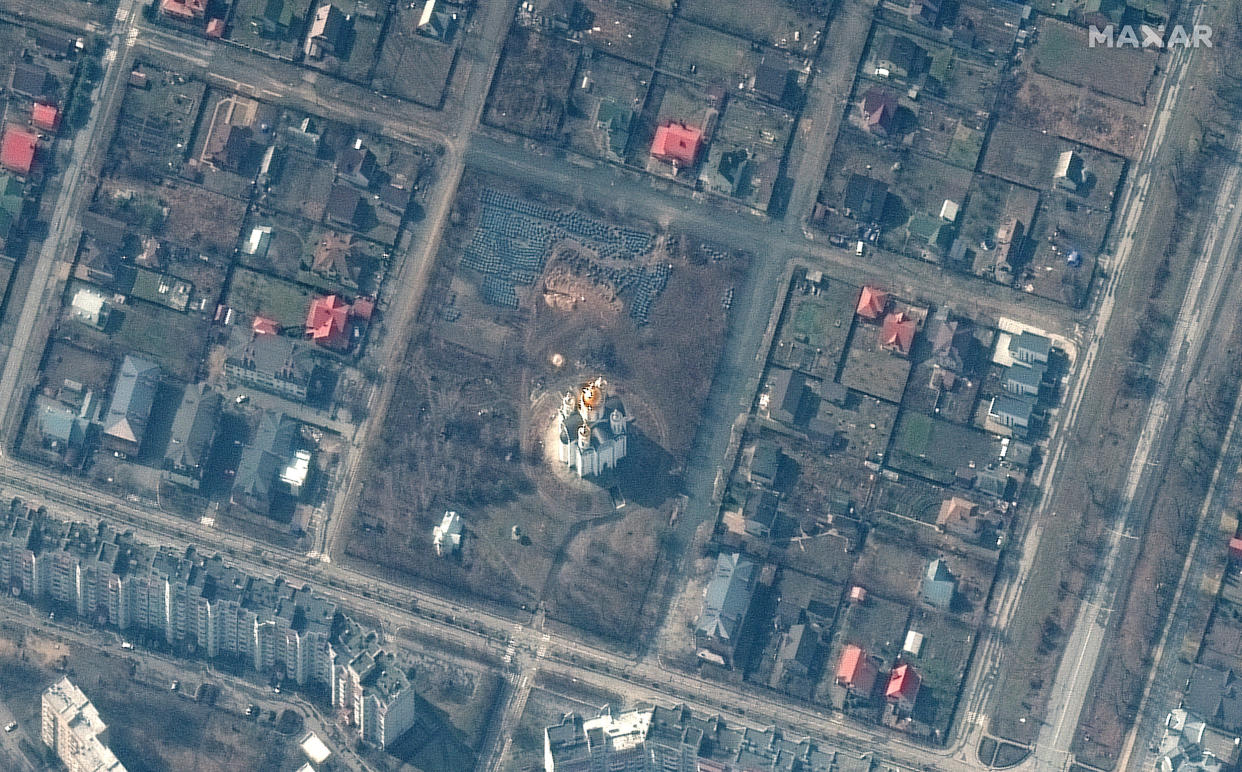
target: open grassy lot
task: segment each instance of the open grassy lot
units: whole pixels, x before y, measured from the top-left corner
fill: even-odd
[[[844,365],[840,375],[840,382],[850,388],[895,403],[900,402],[912,365],[909,359],[881,347],[880,328],[877,324],[855,323]]]
[[[268,273],[296,282],[315,246],[312,234],[318,226],[299,218],[274,212],[262,213],[254,211],[247,219],[243,232],[243,247],[237,258],[244,265],[257,271]],[[247,246],[254,228],[271,228],[271,233],[265,250],[261,245],[253,254],[249,254]]]
[[[1152,82],[1158,61],[1158,52],[1151,48],[1089,46],[1087,28],[1049,19],[1041,23],[1037,41],[1031,50],[1031,66],[1037,71],[1054,78],[1080,86],[1090,87],[1104,94],[1138,104],[1145,104],[1147,90]]]
[[[924,85],[929,94],[961,109],[980,112],[991,112],[1000,78],[998,68],[990,63],[966,54],[959,49],[946,46],[942,47],[932,44],[928,48],[930,58],[927,78]]]
[[[197,313],[179,313],[160,306],[140,301],[134,301],[113,309],[105,332],[76,323],[62,324],[61,331],[68,342],[98,353],[108,360],[118,361],[125,353],[136,352],[149,356],[168,375],[186,381],[193,381],[206,351],[209,319]]]
[[[660,11],[624,0],[584,0],[584,5],[592,17],[592,22],[582,35],[583,41],[601,51],[648,67],[653,66],[656,62],[668,23],[668,16]]]
[[[371,85],[377,90],[437,108],[441,105],[455,64],[463,32],[459,28],[452,43],[445,43],[417,34],[417,27],[424,4],[412,3],[395,5],[385,34]]]
[[[982,168],[986,172],[1025,186],[1042,190],[1052,190],[1055,184],[1054,177],[1059,156],[1066,151],[1072,151],[1082,159],[1084,181],[1073,194],[1077,200],[1097,209],[1111,209],[1117,188],[1127,162],[1118,156],[1057,138],[1052,135],[1024,126],[1001,122],[992,131]]]
[[[335,175],[332,163],[286,147],[272,165],[275,170],[265,202],[274,208],[316,222],[321,220]]]
[[[971,465],[980,469],[999,457],[1000,442],[996,437],[973,429],[939,420],[923,414],[907,411],[899,418],[887,464],[892,468],[945,484],[952,482],[955,470]]]
[[[556,617],[603,636],[630,642],[643,633],[636,622],[647,598],[650,568],[661,550],[657,537],[669,517],[677,489],[676,473],[692,443],[698,417],[683,405],[706,397],[719,353],[726,311],[717,299],[737,279],[743,260],[695,261],[678,238],[665,243],[629,220],[621,231],[613,215],[577,211],[563,199],[470,173],[459,190],[452,229],[446,237],[422,314],[427,332],[410,343],[402,376],[375,446],[347,548],[350,558],[367,561],[405,580],[436,585],[441,592],[485,597],[510,604],[545,600]],[[600,481],[580,481],[548,457],[549,429],[563,393],[594,374],[604,374],[632,420],[622,467]],[[467,531],[460,558],[440,559],[427,546],[427,533],[447,508],[462,511]],[[618,511],[609,492],[615,486],[626,505]]]
[[[111,386],[113,378],[113,362],[106,358],[92,351],[77,347],[63,340],[52,340],[45,355],[41,372],[41,383],[49,389],[59,389],[66,379],[76,381],[99,394],[106,393]]]
[[[890,664],[901,650],[911,612],[909,605],[881,597],[871,592],[864,603],[849,603],[841,614],[836,639],[838,650],[849,644],[859,645],[868,655],[876,656]]]
[[[816,291],[800,288],[796,280],[791,288],[781,325],[771,351],[771,362],[823,378],[834,379],[848,340],[860,291],[858,287],[832,278],[824,280]]]
[[[1031,252],[1029,265],[1018,279],[1019,287],[1034,294],[1078,307],[1086,301],[1087,293],[1112,216],[1109,211],[1074,205],[1064,194],[1053,194],[1045,199],[1030,237],[1035,247]],[[1071,265],[1067,258],[1073,251],[1078,253],[1078,265]]]
[[[279,58],[294,59],[300,53],[311,9],[319,4],[313,0],[285,0],[279,3],[272,3],[267,0],[239,0],[233,5],[228,30],[229,40]]]
[[[988,124],[987,114],[982,112],[971,112],[933,100],[921,100],[918,104],[917,127],[913,137],[913,148],[920,152],[941,159],[955,166],[973,170],[977,164],[983,145]]]
[[[924,641],[918,656],[905,655],[923,677],[915,712],[916,717],[942,733],[947,732],[972,649],[974,636],[972,628],[951,617],[927,608],[917,608],[912,615],[908,628],[924,634]]]
[[[150,85],[147,89],[129,86],[125,89],[114,142],[110,148],[107,163],[111,171],[122,176],[139,176],[146,178],[156,174],[178,173],[190,154],[190,142],[206,91],[206,84],[174,72],[158,69],[139,60],[134,68],[144,73]]]
[[[298,327],[304,324],[307,317],[307,310],[314,293],[309,289],[274,276],[239,267],[235,269],[230,280],[226,303],[238,312],[251,316],[259,314],[273,318],[281,327]]]
[[[1025,232],[1029,229],[1035,218],[1039,203],[1039,194],[1036,190],[1013,183],[988,174],[980,174],[972,181],[967,205],[959,218],[960,234],[972,248],[978,251],[981,259],[986,259],[989,253],[995,255],[996,250],[983,250],[978,247],[984,241],[995,242],[997,231],[1009,218],[1015,218],[1022,223]],[[1002,124],[997,126],[993,133],[994,137],[1001,129]],[[994,157],[995,162],[1002,163],[1003,156]]]
[[[533,139],[548,139],[558,133],[575,72],[579,50],[577,46],[562,38],[543,35],[518,26],[508,36],[492,86],[484,118],[486,123]]]
[[[143,233],[150,233],[176,244],[214,256],[229,256],[237,243],[246,208],[246,203],[182,181],[167,181],[159,185],[121,178],[107,178],[102,181],[93,206],[97,211],[125,222]]]
[[[676,20],[670,29],[660,62],[661,68],[682,77],[696,80],[705,85],[735,91],[740,83],[745,83],[754,77],[762,56],[749,42],[734,36],[682,20]]]
[[[759,42],[801,53],[812,53],[824,26],[824,19],[786,0],[762,0],[756,3],[745,0],[686,0],[681,5],[681,14],[689,19],[723,29]]]
[[[1047,130],[1049,135],[1058,136],[1128,158],[1134,158],[1139,151],[1145,126],[1150,120],[1153,107],[1136,105],[1117,98],[1100,94],[1086,87],[1066,83],[1027,69],[1017,76],[1017,83],[1001,88],[998,112],[1008,121],[1039,131]]]
[[[650,70],[596,51],[592,53],[584,52],[579,69],[579,77],[570,93],[571,109],[566,112],[564,128],[569,135],[569,144],[575,151],[591,157],[624,162],[631,141],[640,142],[647,138],[637,131],[640,124],[640,115],[651,80]],[[581,87],[584,81],[588,82],[588,88]]]
[[[872,532],[859,555],[852,574],[852,584],[864,586],[870,592],[889,600],[912,605],[918,599],[922,578],[928,563],[935,555],[913,543],[893,538],[891,534]],[[899,638],[904,636],[904,630],[893,631],[892,635]]]

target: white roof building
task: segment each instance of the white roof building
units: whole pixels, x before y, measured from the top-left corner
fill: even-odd
[[[948,222],[956,222],[960,209],[959,204],[952,200],[946,199],[943,203],[939,214],[940,218]]]
[[[280,478],[289,488],[292,495],[300,496],[309,475],[311,456],[310,450],[298,450],[291,462],[282,472]]]
[[[102,328],[106,322],[109,308],[103,295],[90,289],[83,288],[76,292],[71,302],[71,312],[74,319],[92,326]]]
[[[321,766],[332,755],[330,750],[318,736],[313,731],[306,734],[300,743],[300,747],[309,760]]]
[[[460,547],[464,528],[462,520],[456,511],[446,511],[441,522],[433,531],[433,545],[438,556],[457,551]]]
[[[912,629],[906,635],[902,651],[916,657],[919,656],[924,640],[924,635]]]

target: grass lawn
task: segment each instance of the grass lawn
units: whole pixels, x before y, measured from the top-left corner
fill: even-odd
[[[144,303],[129,304],[113,312],[122,319],[112,338],[126,348],[131,348],[151,356],[165,372],[185,380],[192,380],[202,359],[206,342],[206,326],[197,315],[187,315]]]
[[[891,662],[899,652],[906,632],[910,611],[907,606],[871,594],[865,603],[850,605],[843,614],[839,638],[841,645],[854,644],[860,646],[870,655],[879,657],[887,662]]]
[[[237,310],[251,315],[262,314],[273,318],[282,326],[299,326],[305,322],[308,306],[313,296],[311,291],[296,284],[271,276],[243,268],[237,268],[234,272],[228,289],[227,304]]]
[[[977,468],[983,467],[999,455],[999,440],[991,435],[966,427],[934,419],[929,416],[906,410],[899,419],[889,459],[889,467],[945,484],[953,482],[955,469],[972,464]]]
[[[983,146],[984,136],[983,132],[976,131],[964,125],[958,125],[945,158],[948,163],[973,170],[977,164]]]

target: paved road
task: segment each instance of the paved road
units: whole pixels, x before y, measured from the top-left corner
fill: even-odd
[[[1095,583],[1086,592],[1069,635],[1066,649],[1050,691],[1049,705],[1033,756],[1023,767],[1048,772],[1063,770],[1071,756],[1070,750],[1107,632],[1114,602],[1124,602],[1124,593],[1118,592],[1128,583],[1132,561],[1126,559],[1148,515],[1141,506],[1140,487],[1151,477],[1149,461],[1160,458],[1160,449],[1169,442],[1173,431],[1166,432],[1166,418],[1177,413],[1190,372],[1208,328],[1204,321],[1213,318],[1240,233],[1242,210],[1231,214],[1227,203],[1238,199],[1239,168],[1230,172],[1221,188],[1222,217],[1210,228],[1201,258],[1196,264],[1158,378],[1158,384],[1143,424]],[[1184,48],[1173,55],[1160,105],[1128,207],[1120,221],[1120,239],[1109,285],[1102,300],[1096,330],[1104,331],[1113,311],[1115,294],[1125,264],[1134,249],[1154,168],[1151,162],[1159,152],[1193,52]],[[1092,357],[1100,339],[1097,333],[1087,353]]]
[[[47,320],[41,317],[49,302],[48,291],[54,285],[56,265],[71,262],[75,256],[78,236],[77,220],[85,199],[93,193],[91,179],[99,152],[107,146],[111,134],[104,127],[109,126],[128,73],[128,53],[133,40],[129,33],[132,28],[134,0],[121,0],[116,13],[116,24],[104,57],[104,70],[95,94],[96,99],[87,122],[74,136],[69,161],[61,174],[60,189],[49,225],[49,235],[40,249],[35,268],[11,339],[20,343],[8,347],[0,380],[0,436],[7,436],[7,429],[25,404],[19,387],[23,373],[38,362],[43,350],[44,335],[36,335],[36,325]],[[5,452],[0,442],[0,456]],[[20,302],[15,296],[9,302]]]

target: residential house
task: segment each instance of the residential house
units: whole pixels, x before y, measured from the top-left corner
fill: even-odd
[[[1000,425],[1012,429],[1021,437],[1030,427],[1036,400],[1029,395],[1017,396],[1006,394],[1000,394],[993,397],[989,407],[988,417]]]
[[[309,29],[304,49],[307,56],[312,59],[321,59],[327,55],[335,56],[349,26],[346,16],[333,4],[325,3],[316,10]]]
[[[884,137],[888,136],[895,127],[895,119],[898,106],[897,98],[891,91],[878,87],[873,87],[864,94],[862,105],[862,116],[865,127],[874,134]]]
[[[806,624],[795,624],[782,634],[780,643],[769,681],[771,688],[784,690],[802,696],[811,697],[815,685],[807,680],[817,667],[820,647],[819,634],[815,628]]]
[[[880,332],[880,344],[882,348],[904,356],[909,356],[918,327],[918,322],[904,311],[898,311],[885,316]]]
[[[847,181],[843,203],[845,216],[850,217],[864,223],[880,223],[884,221],[891,198],[887,184],[879,180],[853,173]]]
[[[856,314],[869,321],[876,321],[884,315],[889,305],[890,299],[887,293],[870,286],[864,286],[861,291],[856,308]]]
[[[353,235],[346,233],[341,233],[328,229],[317,242],[313,251],[311,269],[315,273],[336,278],[348,284],[354,284],[354,272],[348,263],[353,249]]]
[[[892,669],[885,691],[885,698],[900,713],[910,713],[914,708],[921,685],[921,677],[910,664],[902,664]]]
[[[361,188],[369,188],[376,177],[378,169],[376,157],[369,148],[365,147],[361,138],[357,138],[351,146],[341,151],[337,155],[335,165],[336,172],[339,177]]]
[[[873,689],[878,675],[878,671],[874,663],[862,648],[853,644],[848,644],[843,651],[836,672],[835,680],[837,684],[844,687],[852,693],[869,696]]]
[[[42,97],[55,88],[55,82],[47,68],[40,64],[22,61],[15,62],[13,73],[10,82],[10,86],[13,91],[30,98],[37,99]]]
[[[172,425],[169,442],[164,454],[164,467],[168,480],[193,489],[199,488],[204,466],[211,449],[221,411],[222,397],[205,383],[186,386]]]
[[[37,135],[13,125],[5,126],[0,142],[0,167],[9,171],[23,178],[28,177],[32,171],[38,140]]]
[[[595,121],[597,130],[604,132],[607,137],[607,149],[615,161],[624,158],[634,120],[634,112],[611,99],[601,99],[598,104]]]
[[[770,487],[775,483],[783,457],[780,447],[771,441],[760,441],[755,444],[748,473],[748,480],[754,485]]]
[[[441,521],[433,530],[433,547],[437,556],[456,553],[460,548],[464,531],[464,523],[456,511],[446,511]]]
[[[41,438],[44,446],[63,453],[79,449],[85,444],[89,423],[80,417],[77,411],[58,403],[44,403],[39,405],[38,416],[38,425]]]
[[[1017,361],[1029,364],[1047,364],[1049,359],[1052,347],[1051,341],[1046,337],[1028,331],[1024,331],[1019,334],[1010,336],[1009,349],[1010,355]]]
[[[1083,158],[1072,150],[1066,150],[1060,154],[1053,175],[1054,185],[1058,188],[1069,192],[1076,193],[1085,181],[1085,168]]]
[[[954,496],[943,500],[938,513],[936,523],[937,528],[943,532],[962,533],[973,533],[974,529],[972,524],[976,516],[978,508],[974,502],[958,496]]]
[[[767,394],[767,409],[769,417],[773,420],[793,426],[802,414],[803,403],[807,389],[807,376],[800,372],[778,367],[772,367],[769,372]]]
[[[913,629],[908,630],[903,643],[902,654],[917,658],[921,652],[925,638],[924,634]]]
[[[314,298],[309,306],[305,329],[306,336],[317,344],[328,348],[341,349],[349,345],[351,306],[338,296],[334,294]]]
[[[426,0],[416,29],[418,34],[431,39],[446,43],[451,42],[456,32],[459,20],[458,14],[439,7],[441,0]]]
[[[751,489],[747,493],[742,510],[744,529],[747,534],[760,538],[766,538],[770,536],[779,516],[779,499],[776,493],[769,490]]]
[[[105,297],[95,289],[83,287],[75,292],[70,304],[70,315],[72,319],[101,330],[106,326],[110,311],[110,306]]]
[[[349,185],[338,183],[331,188],[325,207],[325,215],[330,222],[349,227],[359,227],[365,209],[362,194],[355,188]]]
[[[703,134],[702,130],[682,122],[669,121],[657,127],[651,148],[651,156],[659,160],[671,163],[678,167],[694,167],[703,143]]]
[[[791,79],[792,71],[782,60],[769,61],[775,57],[764,56],[757,68],[753,84],[753,91],[758,95],[774,103],[779,104],[783,102]]]
[[[1236,675],[1231,668],[1219,669],[1203,664],[1197,664],[1192,671],[1183,703],[1184,708],[1202,718],[1209,724],[1231,732],[1242,731],[1242,688]]]
[[[882,47],[882,52],[876,61],[877,68],[886,70],[894,76],[905,79],[918,74],[923,70],[927,52],[919,46],[910,38],[904,35],[894,34],[889,37]]]
[[[231,498],[232,503],[260,514],[269,514],[278,496],[289,491],[282,490],[279,478],[281,472],[290,462],[294,456],[299,427],[298,423],[282,413],[264,409],[252,440],[244,448],[235,475]]]
[[[758,571],[751,561],[737,553],[720,553],[713,577],[708,586],[695,631],[697,653],[700,658],[733,668],[736,650],[749,613]]]
[[[243,384],[299,402],[306,401],[314,365],[314,357],[289,338],[273,334],[254,334],[231,355],[225,361],[225,374],[231,382]]]
[[[160,10],[163,15],[181,21],[191,21],[203,19],[207,11],[208,0],[160,0]]]
[[[2,253],[10,239],[19,232],[19,225],[24,207],[24,185],[15,177],[9,174],[0,173],[0,253]]]
[[[920,591],[921,598],[930,605],[941,610],[947,610],[951,607],[957,588],[957,578],[952,574],[943,558],[938,558],[929,562],[924,574]]]
[[[1014,395],[1038,397],[1046,372],[1046,366],[1040,363],[1028,364],[1018,362],[1006,368],[1001,387],[1007,392]]]
[[[160,369],[153,362],[131,355],[125,355],[112,392],[112,400],[103,422],[103,440],[106,448],[133,456],[139,453],[146,430],[147,424],[162,377]]]
[[[283,38],[288,36],[292,30],[301,26],[303,20],[301,16],[307,4],[298,0],[267,0],[263,7],[263,12],[256,18],[261,26],[261,31],[264,36],[270,38]]]

